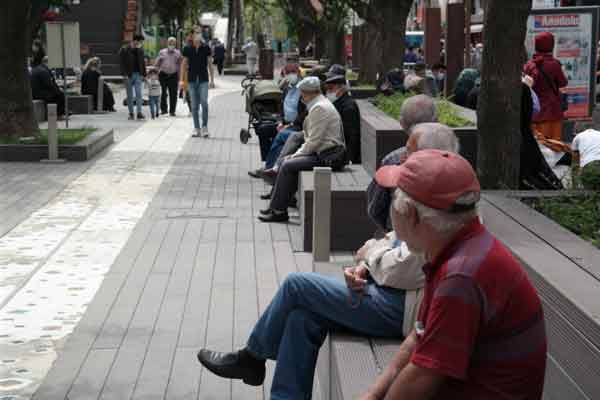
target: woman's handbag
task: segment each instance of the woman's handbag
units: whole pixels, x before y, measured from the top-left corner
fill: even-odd
[[[345,146],[341,145],[336,145],[317,154],[318,160],[321,165],[325,167],[330,167],[334,171],[340,171],[344,168],[347,163],[347,157],[346,150]]]

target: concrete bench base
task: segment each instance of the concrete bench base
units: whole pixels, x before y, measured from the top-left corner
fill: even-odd
[[[335,251],[355,251],[363,245],[365,241],[372,237],[377,228],[370,220],[367,215],[366,189],[371,179],[360,165],[353,165],[347,167],[343,172],[332,173],[332,182],[331,195],[332,199],[331,216],[331,249]],[[313,199],[314,191],[313,172],[302,172],[300,176],[300,194],[299,205],[303,246],[303,251],[312,252],[313,208]]]
[[[92,114],[94,110],[93,107],[93,97],[90,95],[69,95],[68,98],[68,103],[69,111],[75,114]]]

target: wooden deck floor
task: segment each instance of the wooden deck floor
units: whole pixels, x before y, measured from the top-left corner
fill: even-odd
[[[39,400],[114,399],[267,399],[274,365],[269,364],[269,375],[263,388],[251,388],[241,383],[224,380],[202,370],[196,359],[196,351],[203,346],[225,351],[243,346],[255,321],[268,304],[279,284],[290,272],[312,270],[311,254],[293,252],[291,237],[298,228],[298,216],[289,224],[261,224],[256,218],[257,212],[267,204],[258,198],[266,189],[263,183],[248,177],[247,171],[259,165],[257,144],[241,145],[238,139],[239,130],[247,121],[240,94],[236,93],[215,98],[211,106],[211,139],[190,139],[161,186],[150,207],[130,238],[81,321],[34,398]]]

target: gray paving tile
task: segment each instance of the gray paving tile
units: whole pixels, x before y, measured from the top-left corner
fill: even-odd
[[[68,394],[69,400],[86,400],[97,399],[101,391],[106,377],[112,364],[117,351],[113,349],[101,349],[99,350],[92,350],[89,354],[83,367]]]

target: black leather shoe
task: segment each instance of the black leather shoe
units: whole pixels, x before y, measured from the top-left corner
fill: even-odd
[[[260,196],[260,199],[265,200],[270,200],[272,196],[272,193],[270,192],[265,194],[264,194]]]
[[[265,376],[265,361],[257,359],[249,355],[244,349],[236,352],[226,353],[217,352],[206,349],[203,349],[198,352],[197,357],[200,363],[210,371],[221,377],[229,379],[241,379],[244,383],[254,386],[262,386]]]
[[[289,216],[287,212],[281,213],[272,212],[269,214],[264,214],[259,216],[258,219],[263,222],[267,223],[276,222],[288,222],[289,220]]]
[[[260,209],[260,214],[265,215],[269,215],[273,213],[273,210],[269,208],[261,210]]]
[[[251,177],[259,179],[263,177],[262,176],[263,169],[258,169],[254,171],[248,171],[248,175]]]

